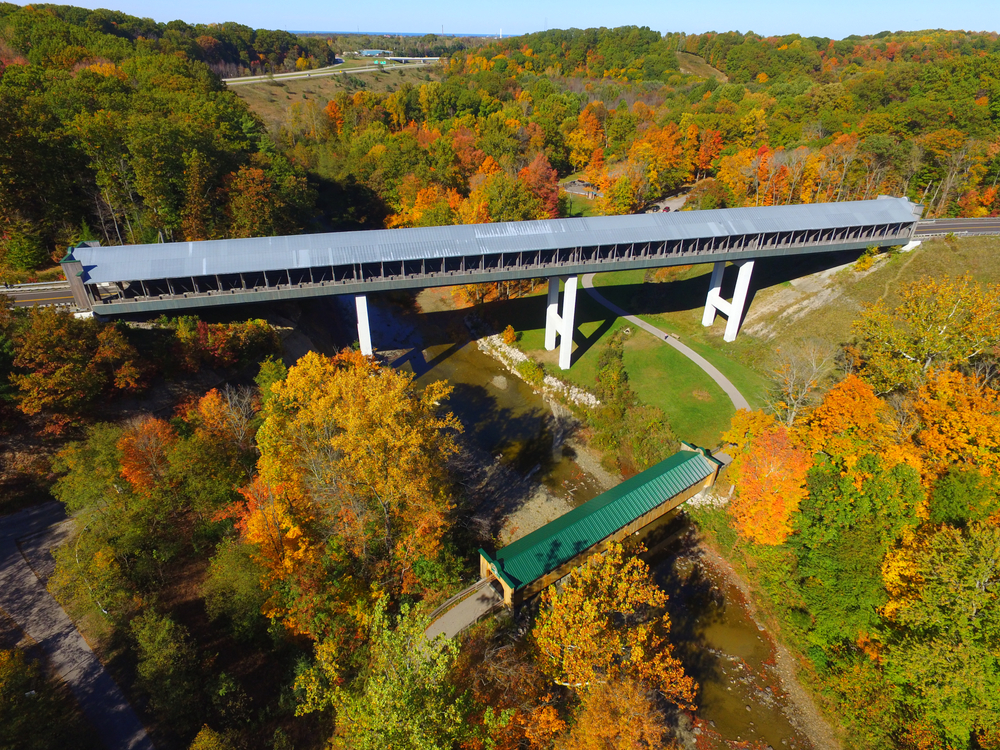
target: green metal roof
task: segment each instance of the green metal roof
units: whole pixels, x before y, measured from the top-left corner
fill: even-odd
[[[720,463],[700,450],[683,450],[503,548],[486,558],[496,563],[497,570],[518,591],[642,516],[664,502],[713,474]]]

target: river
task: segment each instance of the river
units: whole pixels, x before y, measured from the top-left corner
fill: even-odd
[[[775,664],[775,649],[770,637],[755,624],[738,589],[701,558],[694,531],[683,512],[672,513],[642,532],[649,551],[644,555],[670,599],[671,634],[680,659],[699,685],[695,725],[687,737],[687,746],[707,750],[714,748],[812,748],[812,744],[786,717],[787,702]],[[448,405],[465,427],[466,437],[520,473],[529,475],[572,507],[593,498],[603,490],[601,483],[583,468],[571,447],[561,441],[559,422],[548,402],[477,347],[462,323],[464,312],[445,309],[440,295],[427,290],[417,300],[434,314],[370,305],[374,341],[381,350],[393,350],[395,365],[414,371],[418,385],[444,378],[454,387]]]

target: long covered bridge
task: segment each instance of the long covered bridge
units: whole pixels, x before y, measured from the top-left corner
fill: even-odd
[[[108,316],[189,310],[212,306],[339,295],[355,295],[362,351],[372,352],[365,295],[369,292],[532,278],[550,278],[546,325],[546,348],[555,349],[557,336],[561,337],[560,367],[569,368],[578,274],[714,262],[703,323],[711,325],[718,310],[728,316],[725,340],[733,341],[738,330],[755,259],[901,245],[910,242],[917,223],[919,208],[902,197],[868,201],[485,224],[106,247],[84,244],[72,249],[62,262],[77,308]],[[720,294],[723,269],[729,261],[741,266],[731,303]],[[563,303],[559,304],[560,279],[564,279]]]

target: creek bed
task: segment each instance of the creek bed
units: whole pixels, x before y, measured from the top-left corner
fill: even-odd
[[[674,511],[641,532],[649,550],[645,557],[670,599],[672,638],[685,668],[699,684],[695,725],[686,745],[704,748],[812,748],[811,744],[785,716],[786,700],[774,664],[774,649],[769,636],[751,618],[739,590],[701,560],[685,515]],[[414,371],[418,385],[444,378],[455,388],[447,404],[465,428],[465,437],[516,471],[529,476],[572,508],[598,495],[604,488],[576,463],[572,449],[562,441],[560,421],[547,401],[476,346],[461,323],[465,311],[438,311],[431,316],[373,307],[370,311],[380,339],[401,349],[398,365]]]

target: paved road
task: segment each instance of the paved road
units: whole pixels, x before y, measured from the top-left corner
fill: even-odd
[[[985,218],[981,219],[942,219],[919,222],[914,237],[919,237],[923,235],[955,232],[956,233],[985,235],[1000,234],[1000,218]]]
[[[415,66],[408,66],[401,64],[387,64],[361,67],[346,68],[342,66],[316,69],[311,71],[282,74],[277,74],[272,77],[268,75],[223,79],[227,86],[267,83],[271,81],[282,81],[306,79],[365,72],[381,71]]]
[[[582,280],[583,286],[592,298],[615,314],[626,319],[635,325],[645,330],[674,348],[688,358],[709,375],[711,379],[717,383],[730,398],[736,409],[750,409],[749,403],[733,384],[713,365],[692,349],[661,330],[635,316],[629,314],[621,308],[607,300],[594,289],[593,284],[594,273],[584,275]]]
[[[0,288],[0,291],[13,298],[15,307],[56,305],[69,304],[73,302],[73,297],[69,290],[69,285],[65,284],[63,288],[53,288],[42,290],[24,290],[13,287],[8,290]]]
[[[86,717],[96,729],[99,737],[108,750],[154,750],[143,726],[120,690],[62,609],[29,566],[21,550],[35,563],[44,579],[51,571],[51,563],[46,561],[53,526],[66,520],[60,503],[52,502],[0,518],[0,606],[42,648],[54,669],[69,686]]]

